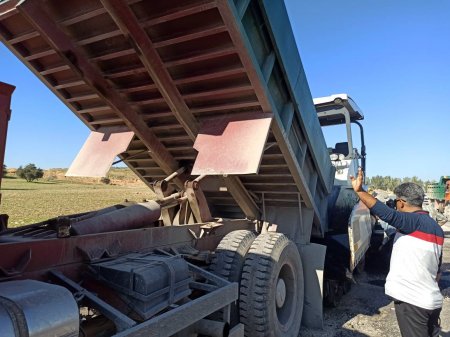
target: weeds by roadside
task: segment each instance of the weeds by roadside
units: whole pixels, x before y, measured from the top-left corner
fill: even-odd
[[[111,184],[106,184],[86,178],[70,179],[63,179],[63,174],[59,174],[54,170],[36,182],[27,182],[22,179],[2,179],[2,202],[0,206],[0,213],[5,213],[10,216],[9,221],[10,228],[41,221],[57,216],[95,210],[128,200],[140,202],[144,199],[153,199],[153,194],[149,188],[135,177],[131,171],[125,169],[121,169],[122,179],[111,178]],[[128,178],[136,180],[127,181]],[[114,173],[112,177],[118,177]]]

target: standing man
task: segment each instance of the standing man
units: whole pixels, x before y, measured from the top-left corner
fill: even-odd
[[[353,188],[361,200],[371,211],[375,215],[397,229],[391,259],[389,273],[386,278],[385,293],[394,299],[396,315],[400,330],[403,337],[438,337],[440,332],[439,317],[443,302],[443,297],[438,286],[439,272],[442,261],[442,250],[444,239],[444,234],[441,228],[422,208],[424,197],[424,191],[419,185],[412,183],[404,183],[396,187],[394,192],[396,196],[395,203],[396,210],[388,207],[363,190],[362,184],[364,176],[359,168],[357,177],[351,177]]]

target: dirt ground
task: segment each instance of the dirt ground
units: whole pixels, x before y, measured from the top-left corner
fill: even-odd
[[[384,293],[384,288],[385,274],[378,271],[372,271],[369,265],[365,272],[357,276],[356,282],[349,293],[345,295],[338,308],[326,308],[324,314],[324,330],[314,330],[303,328],[299,337],[349,337],[353,336],[360,337],[366,336],[375,337],[401,337],[396,320],[393,302],[388,299]],[[443,274],[440,282],[440,286],[445,297],[441,318],[441,337],[450,337],[450,221],[443,227],[446,239],[444,243],[443,268]]]

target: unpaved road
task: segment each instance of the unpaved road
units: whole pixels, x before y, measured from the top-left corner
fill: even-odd
[[[324,330],[319,330],[303,329],[298,337],[361,337],[365,336],[376,337],[401,337],[396,320],[393,302],[388,299],[384,292],[384,286],[385,274],[378,272],[374,272],[369,269],[368,271],[356,277],[357,284],[354,285],[349,293],[343,298],[341,303],[338,308],[329,308],[325,309],[324,318]],[[443,273],[440,284],[443,293],[445,297],[443,308],[441,315],[442,337],[450,337],[450,221],[443,228],[445,232],[446,239],[444,243]]]

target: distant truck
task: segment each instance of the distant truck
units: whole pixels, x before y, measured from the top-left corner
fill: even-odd
[[[450,219],[450,176],[442,176],[438,183],[431,183],[426,186],[426,195],[428,199],[430,209],[435,212],[437,212],[436,217],[439,217],[440,221],[443,222],[446,220]]]
[[[117,155],[155,194],[157,199],[139,203],[123,203],[100,210],[62,216],[17,228],[7,228],[7,216],[2,216],[3,229],[0,233],[0,336],[250,336],[298,337],[301,325],[321,327],[323,300],[335,306],[347,288],[354,268],[363,261],[370,241],[371,226],[369,210],[360,203],[348,179],[360,164],[365,170],[365,153],[360,110],[348,95],[329,96],[313,102],[283,1],[172,0],[168,1],[111,0],[21,1],[0,1],[0,39],[92,132],[67,174],[104,176]],[[5,139],[13,86],[0,82],[0,140]],[[345,124],[342,142],[327,148],[321,127]],[[356,151],[350,125],[359,125],[362,147]]]

